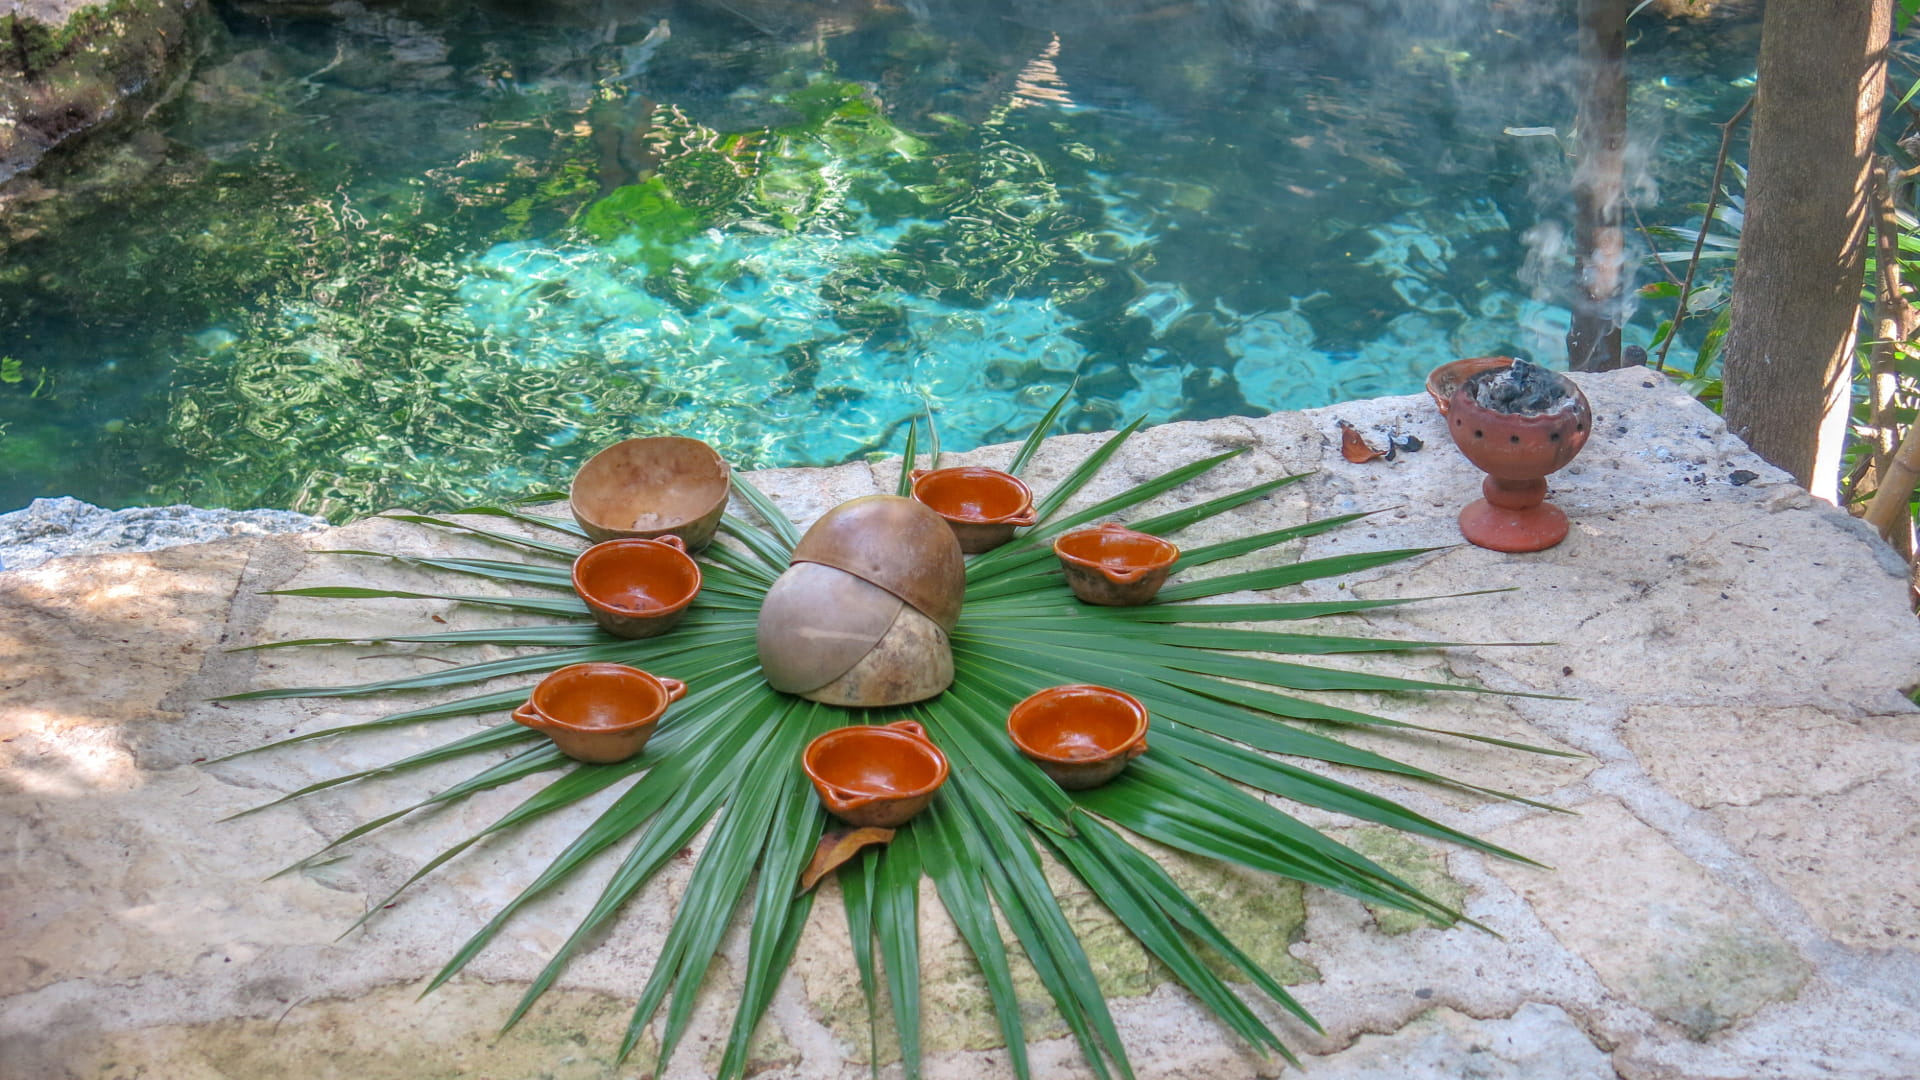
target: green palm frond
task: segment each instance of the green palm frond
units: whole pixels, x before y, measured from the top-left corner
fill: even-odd
[[[1308,1014],[1132,836],[1196,857],[1253,868],[1452,925],[1464,915],[1281,808],[1302,805],[1511,859],[1523,858],[1316,769],[1316,763],[1516,799],[1351,745],[1328,732],[1372,728],[1451,736],[1533,753],[1558,751],[1376,716],[1305,695],[1490,692],[1478,686],[1313,665],[1311,657],[1449,648],[1453,643],[1301,630],[1309,620],[1443,598],[1271,600],[1273,591],[1421,557],[1432,548],[1356,553],[1199,577],[1193,571],[1338,528],[1367,516],[1346,514],[1188,549],[1176,568],[1184,577],[1143,608],[1090,608],[1070,598],[1051,552],[1052,538],[1081,524],[1127,515],[1233,459],[1235,450],[1194,462],[1072,512],[1065,508],[1140,425],[1117,432],[1038,502],[1040,521],[1004,547],[969,561],[964,611],[951,636],[956,677],[947,693],[908,709],[952,760],[951,780],[924,814],[838,871],[855,964],[872,1019],[881,992],[890,1000],[906,1077],[920,1075],[919,880],[929,879],[978,966],[1016,1076],[1031,1076],[1011,950],[1022,952],[1097,1076],[1131,1077],[1129,1059],[1088,958],[1047,876],[1050,863],[1079,880],[1164,968],[1250,1046],[1294,1058],[1222,972],[1314,1027]],[[721,1077],[742,1075],[750,1038],[794,954],[815,898],[795,885],[827,822],[797,762],[808,739],[838,725],[896,720],[901,710],[849,710],[776,693],[759,676],[754,636],[759,605],[800,539],[798,529],[743,476],[735,489],[761,524],[726,515],[720,541],[701,555],[705,585],[680,628],[664,638],[626,641],[599,632],[570,590],[567,565],[585,541],[575,522],[507,505],[464,510],[561,535],[560,542],[422,514],[388,516],[506,548],[520,560],[339,551],[484,579],[515,590],[502,596],[327,586],[282,591],[298,597],[453,601],[546,618],[540,625],[256,643],[247,648],[325,647],[373,641],[442,647],[489,645],[541,651],[349,686],[254,689],[233,699],[343,697],[447,690],[522,675],[528,683],[297,735],[255,750],[514,708],[540,674],[565,664],[599,660],[631,663],[694,683],[641,756],[613,766],[572,763],[536,734],[508,720],[381,766],[312,783],[265,806],[378,776],[469,757],[477,766],[466,779],[365,822],[294,865],[297,869],[412,815],[532,778],[538,788],[483,829],[428,860],[349,931],[478,846],[509,843],[514,830],[630,782],[550,863],[467,940],[428,984],[438,988],[509,930],[516,914],[616,844],[628,849],[573,934],[555,950],[505,1023],[517,1022],[587,944],[703,829],[712,829],[625,1033],[623,1058],[653,1029],[663,1066],[687,1030],[702,982],[737,911],[751,913],[750,941]],[[1150,708],[1152,751],[1105,788],[1066,793],[1011,747],[1003,731],[1008,708],[1035,690],[1074,681],[1125,689]],[[1134,521],[1140,530],[1171,535],[1304,479],[1295,474]],[[1024,470],[1068,399],[1064,393],[1012,462]]]

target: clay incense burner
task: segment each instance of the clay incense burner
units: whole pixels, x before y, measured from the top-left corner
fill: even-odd
[[[671,534],[655,539],[622,538],[593,545],[576,558],[572,570],[572,585],[598,624],[609,633],[625,638],[645,638],[665,633],[678,623],[699,591],[703,580],[697,563],[687,554],[680,538]]]
[[[1017,748],[1063,788],[1075,791],[1100,786],[1115,778],[1129,762],[1147,751],[1148,712],[1139,700],[1121,691],[1092,685],[1065,685],[1042,690],[1017,704],[1008,715],[1008,733]]]
[[[1031,526],[1036,520],[1031,491],[1022,481],[1007,472],[983,467],[960,467],[934,470],[911,471],[913,497],[939,514],[950,526],[964,553],[973,554],[989,551],[1010,541],[1016,527]]]
[[[710,445],[695,439],[669,436],[626,440],[595,454],[576,474],[570,489],[570,502],[575,522],[596,542],[620,538],[654,538],[669,534],[678,535],[690,551],[700,551],[711,542],[729,499],[731,479],[729,468]]]
[[[948,634],[959,618],[966,571],[958,542],[944,521],[928,507],[900,496],[874,495],[843,502],[814,523],[795,548],[791,564],[770,589],[761,607],[757,628],[758,654],[763,671],[773,688],[830,704],[865,706],[905,704],[937,695],[952,682],[953,668]]]
[[[685,682],[656,676],[628,666],[610,663],[584,663],[561,668],[546,676],[533,690],[528,701],[512,713],[514,721],[547,734],[564,755],[588,763],[617,763],[639,754],[653,734],[668,705],[680,699],[688,691]]]
[[[882,726],[852,726],[829,731],[814,739],[804,751],[803,766],[827,811],[852,826],[894,828],[902,825],[926,807],[949,774],[948,760],[929,740],[922,725],[909,719]]]
[[[1458,517],[1461,534],[1474,545],[1505,552],[1533,552],[1559,544],[1570,531],[1566,513],[1546,500],[1546,476],[1567,465],[1586,443],[1592,428],[1591,408],[1579,388],[1566,377],[1508,357],[1482,357],[1454,361],[1431,372],[1426,385],[1447,424],[1451,437],[1469,461],[1488,474],[1482,485],[1483,497],[1464,508]]]
[[[1177,545],[1163,539],[1110,522],[1098,527],[1074,531],[1057,538],[1053,546],[1073,593],[1084,603],[1106,606],[1132,606],[1148,603],[1162,587],[1181,552]]]

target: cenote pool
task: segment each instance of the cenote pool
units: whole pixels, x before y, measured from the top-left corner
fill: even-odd
[[[1078,381],[1067,430],[1307,407],[1414,389],[1444,359],[1502,351],[1561,362],[1571,264],[1565,236],[1575,45],[1570,5],[1450,3],[790,3],[713,2],[339,6],[326,16],[266,16],[236,4],[184,93],[112,153],[105,169],[34,205],[0,234],[0,510],[59,493],[112,506],[164,502],[295,508],[340,518],[397,504],[433,508],[560,485],[593,449],[631,435],[680,431],[709,441],[740,466],[829,464],[902,447],[908,419],[930,408],[949,450],[1020,437],[1067,384]],[[1703,196],[1721,121],[1748,95],[1757,26],[1735,19],[1690,26],[1641,17],[1632,40],[1635,191],[1648,224],[1683,222]],[[1625,338],[1645,345],[1657,317],[1641,311]]]

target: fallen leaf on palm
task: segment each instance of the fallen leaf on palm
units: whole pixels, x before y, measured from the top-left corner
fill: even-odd
[[[1365,463],[1381,457],[1384,452],[1371,447],[1354,427],[1345,421],[1338,421],[1342,434],[1342,453],[1347,461],[1357,464]]]
[[[803,893],[811,889],[826,875],[848,861],[867,845],[888,843],[894,837],[894,830],[875,826],[848,830],[830,831],[823,835],[810,862],[801,875],[799,891]]]

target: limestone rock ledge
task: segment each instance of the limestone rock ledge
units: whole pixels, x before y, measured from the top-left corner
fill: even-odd
[[[0,571],[24,570],[59,557],[126,552],[147,552],[180,545],[201,544],[232,537],[313,531],[327,527],[326,519],[291,511],[206,509],[189,506],[143,507],[109,510],[69,497],[36,499],[24,509],[0,514]]]
[[[212,22],[209,0],[8,0],[0,6],[0,185],[34,168],[50,152],[86,134],[139,117],[176,94],[206,41]]]
[[[1300,811],[1419,880],[1488,928],[1420,925],[1322,891],[1173,859],[1171,868],[1327,1027],[1324,1034],[1272,1017],[1314,1075],[1366,1080],[1409,1077],[1904,1078],[1920,1075],[1920,835],[1920,714],[1902,693],[1920,676],[1920,625],[1906,609],[1904,570],[1879,541],[1754,458],[1712,415],[1651,374],[1626,371],[1578,378],[1597,410],[1596,439],[1552,485],[1575,530],[1553,551],[1514,557],[1458,545],[1453,516],[1479,485],[1423,397],[1390,398],[1270,417],[1169,425],[1136,434],[1079,501],[1085,506],[1169,468],[1236,447],[1246,452],[1140,511],[1154,513],[1285,474],[1314,474],[1180,536],[1195,545],[1362,509],[1382,511],[1360,523],[1206,572],[1384,548],[1435,547],[1417,560],[1293,591],[1289,597],[1452,597],[1320,623],[1318,630],[1487,643],[1393,656],[1315,660],[1548,696],[1435,695],[1341,700],[1393,718],[1563,751],[1557,758],[1426,736],[1350,733],[1355,744],[1573,813],[1341,769],[1327,771],[1539,861],[1525,866]],[[250,1080],[261,1075],[651,1077],[647,1047],[619,1066],[608,1055],[663,940],[692,862],[676,859],[518,1028],[494,1037],[507,1010],[598,892],[585,880],[527,909],[458,981],[419,1002],[416,989],[605,805],[583,805],[455,859],[344,941],[335,937],[428,858],[484,827],[528,793],[519,785],[483,794],[363,839],[340,860],[262,880],[353,827],[444,787],[470,770],[437,769],[342,787],[232,822],[220,819],[319,780],[443,743],[497,717],[465,718],[208,763],[279,736],[375,718],[393,708],[386,700],[210,702],[216,695],[269,686],[335,685],[436,668],[442,654],[356,647],[227,652],[263,640],[478,628],[506,617],[433,600],[325,600],[267,595],[268,590],[337,583],[429,592],[454,584],[413,566],[316,554],[327,547],[500,557],[488,544],[378,518],[323,532],[237,538],[160,552],[66,557],[0,577],[0,820],[12,823],[0,884],[0,1071],[34,1078]],[[1131,943],[1093,899],[1056,875],[1142,1079],[1269,1077],[1286,1069],[1243,1048]],[[833,882],[750,1052],[755,1076],[857,1080],[871,1067]],[[922,895],[930,1077],[1007,1076],[982,987],[930,889]],[[802,522],[845,498],[892,489],[899,463],[761,472],[755,481]],[[668,1078],[706,1076],[725,1042],[746,934],[724,947]],[[1017,971],[1036,1076],[1088,1075],[1032,978]],[[1338,454],[1340,419],[1381,445],[1389,429],[1424,440],[1424,451],[1356,466]],[[1106,437],[1049,439],[1029,477],[1045,491]],[[954,457],[1004,465],[1005,445]]]

